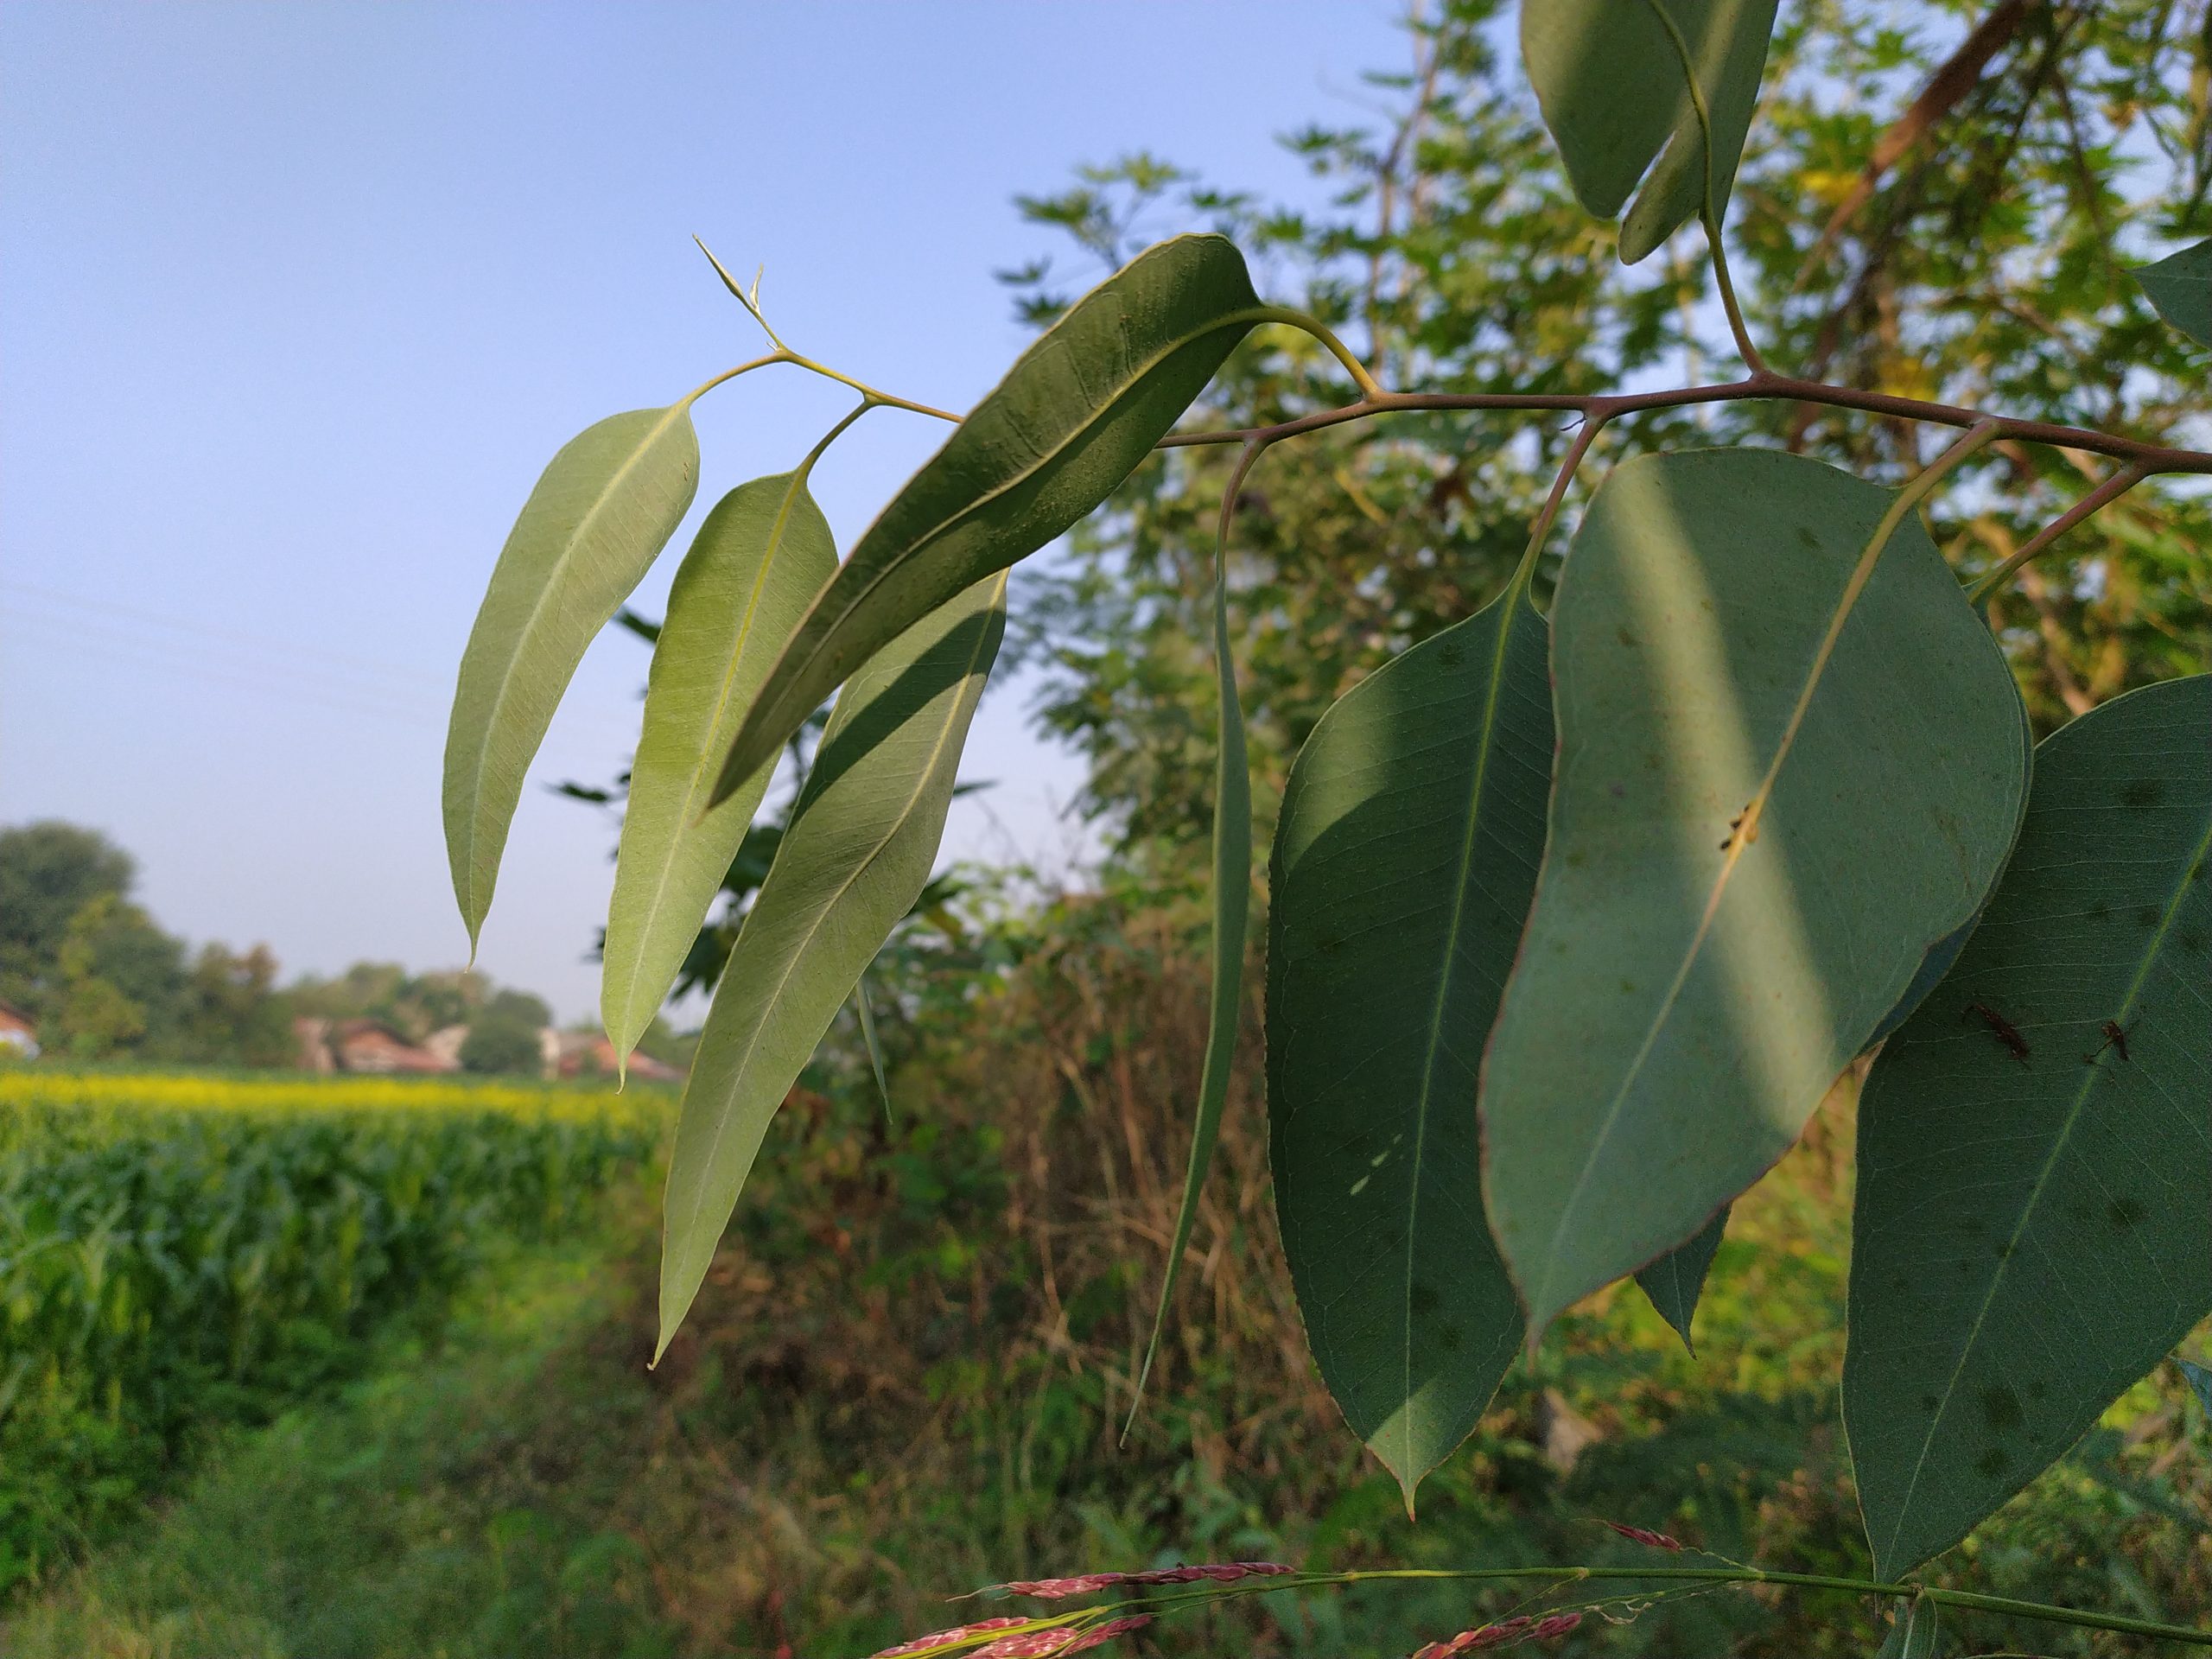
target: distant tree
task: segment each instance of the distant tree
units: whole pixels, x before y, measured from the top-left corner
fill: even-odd
[[[55,976],[63,941],[78,913],[96,899],[126,895],[136,874],[132,859],[97,831],[55,820],[46,820],[0,830],[0,997],[34,1016],[41,1015],[56,987]]]
[[[174,1033],[162,1047],[162,1058],[196,1063],[264,1066],[287,1064],[294,1050],[291,1025],[294,1009],[290,999],[273,989],[278,963],[266,946],[258,944],[241,955],[213,942],[202,947],[193,963],[182,989]]]
[[[537,1071],[541,1065],[540,1032],[551,1022],[550,1010],[542,1000],[527,993],[508,989],[499,993],[475,1015],[461,1051],[461,1064],[469,1072],[512,1073]]]

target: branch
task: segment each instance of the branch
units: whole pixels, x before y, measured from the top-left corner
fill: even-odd
[[[1792,290],[1802,288],[1875,192],[1885,175],[1978,84],[1990,60],[2012,40],[2030,8],[2031,0],[2001,0],[1937,69],[1915,102],[1878,138],[1861,176],[1848,196],[1838,207],[1801,266]]]
[[[1778,400],[1846,408],[1902,419],[1967,429],[1988,422],[2000,438],[2078,449],[2120,460],[2147,476],[2166,474],[2212,474],[2212,453],[2164,446],[2075,426],[1989,415],[1982,410],[1777,374],[1770,371],[1732,382],[1633,394],[1468,393],[1463,394],[1380,392],[1357,402],[1270,425],[1169,435],[1157,447],[1170,448],[1268,442],[1395,412],[1529,410],[1574,411],[1597,423],[1650,410],[1752,400]]]
[[[1971,587],[1966,597],[1978,604],[1987,594],[2073,528],[2139,484],[2148,474],[2141,466],[2131,465],[2120,468]]]

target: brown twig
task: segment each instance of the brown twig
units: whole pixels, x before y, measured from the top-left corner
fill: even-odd
[[[1993,416],[1967,408],[1790,377],[1769,372],[1727,383],[1628,394],[1474,393],[1465,394],[1382,392],[1351,404],[1262,427],[1173,434],[1161,440],[1159,448],[1266,442],[1389,413],[1501,410],[1573,410],[1599,423],[1645,410],[1761,399],[1822,404],[1963,429],[1990,422],[1999,437],[2082,450],[2117,459],[2146,477],[2164,474],[2212,474],[2212,453],[2169,447],[2070,425]]]

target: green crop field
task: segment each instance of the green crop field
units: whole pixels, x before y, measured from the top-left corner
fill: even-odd
[[[548,1236],[613,1178],[650,1155],[665,1118],[664,1097],[457,1081],[26,1071],[0,1071],[0,1592],[108,1534],[168,1484],[198,1430],[264,1417],[274,1406],[356,1363],[362,1338],[380,1316],[422,1306],[503,1243]]]

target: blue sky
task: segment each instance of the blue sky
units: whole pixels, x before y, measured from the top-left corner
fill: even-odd
[[[736,269],[766,263],[768,312],[791,345],[910,397],[964,408],[1026,341],[990,272],[1054,249],[1009,198],[1060,187],[1072,165],[1146,148],[1229,184],[1309,200],[1317,188],[1273,139],[1308,120],[1357,118],[1360,70],[1404,60],[1395,0],[739,5],[10,4],[0,9],[0,823],[54,815],[101,827],[140,858],[143,897],[163,924],[192,938],[270,942],[289,969],[330,970],[362,957],[450,966],[465,955],[438,831],[439,751],[456,660],[498,546],[541,466],[565,438],[602,415],[669,399],[756,349],[750,326],[688,242],[696,232]],[[531,790],[512,836],[480,963],[575,1017],[595,1006],[594,970],[582,957],[606,904],[612,822]],[[1021,684],[988,700],[965,769],[1001,786],[956,806],[947,854],[1066,861],[1084,838],[1055,814],[1080,772],[1028,732]],[[714,395],[699,410],[705,469],[696,515],[741,479],[790,466],[847,401],[835,388],[777,369]],[[603,780],[633,743],[645,649],[617,634],[588,656],[533,776]],[[821,463],[815,486],[843,546],[943,435],[931,422],[878,411]],[[657,610],[675,551],[638,601]]]

